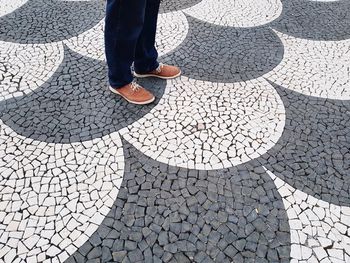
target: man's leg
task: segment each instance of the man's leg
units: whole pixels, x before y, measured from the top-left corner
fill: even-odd
[[[135,52],[135,62],[134,60],[135,76],[138,77],[155,77],[165,79],[169,79],[174,78],[180,75],[181,71],[178,67],[160,64],[157,62],[158,56],[157,51],[155,47],[155,42],[157,25],[157,21],[160,3],[160,0],[146,0],[146,6],[145,13],[144,26],[139,38],[137,44]]]
[[[114,93],[118,94],[131,103],[143,105],[153,102],[155,99],[154,95],[142,87],[132,82],[133,78],[130,68],[134,59],[136,46],[142,30],[143,29],[146,3],[147,0],[107,0],[106,15],[105,38],[105,46],[108,69],[108,73],[110,86],[110,90]]]
[[[107,0],[106,11],[105,40],[105,49],[108,68],[108,73],[110,85],[115,88],[120,88],[132,82],[133,77],[130,68],[134,59],[137,42],[143,29],[144,24],[146,4],[147,0]]]
[[[145,13],[144,21],[144,25],[136,45],[134,66],[136,72],[140,73],[144,73],[149,72],[157,68],[159,64],[157,61],[158,55],[157,51],[155,47],[155,41],[157,26],[157,21],[160,3],[160,0],[146,0]]]

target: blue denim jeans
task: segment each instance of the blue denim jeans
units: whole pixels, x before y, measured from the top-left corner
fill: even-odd
[[[155,47],[155,40],[160,0],[107,0],[106,10],[105,37],[105,50],[108,68],[108,72],[109,82],[112,87],[118,88],[128,84],[133,81],[131,66],[134,61],[134,70],[138,73],[147,73],[157,68],[159,64],[157,63],[158,54]]]

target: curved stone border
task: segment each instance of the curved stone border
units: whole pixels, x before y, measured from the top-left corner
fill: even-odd
[[[350,38],[350,17],[349,13],[350,7],[350,2],[346,0],[344,1],[331,1],[290,0],[281,0],[283,7],[282,15],[271,23],[272,28],[284,33],[298,38],[323,41],[336,41],[348,39]]]
[[[7,262],[14,262],[14,258],[29,262],[40,262],[48,258],[62,262],[78,249],[95,231],[109,212],[117,196],[123,175],[124,163],[122,144],[118,132],[101,138],[81,143],[65,144],[55,144],[36,141],[20,136],[0,122],[0,172],[1,176],[0,197],[0,234],[1,238],[0,249],[0,258]]]
[[[172,51],[180,45],[186,38],[189,29],[189,25],[186,16],[180,11],[176,12],[161,14],[159,14],[158,21],[158,25],[156,39],[156,45],[159,56],[162,56]]]
[[[200,0],[161,0],[160,9],[160,13],[169,13],[179,11],[194,5],[202,1]]]
[[[8,14],[14,11],[21,6],[25,4],[28,0],[0,0],[0,7],[1,5],[0,13],[0,17]]]
[[[0,101],[11,98],[22,96],[31,92],[49,80],[61,64],[64,58],[64,52],[62,44],[58,43],[46,44],[20,44],[0,41]]]
[[[275,68],[264,76],[272,81],[289,89],[311,96],[341,100],[350,100],[350,94],[350,40],[336,41],[316,41],[292,37],[279,32],[275,31],[283,42],[285,49],[283,61]]]
[[[181,45],[172,52],[162,57],[163,62],[180,66],[184,75],[190,78],[204,81],[229,83],[230,82],[241,82],[258,78],[272,70],[282,61],[284,49],[282,42],[275,32],[268,27],[240,28],[220,26],[205,22],[187,15],[189,26],[188,35]]]
[[[104,18],[95,26],[89,30],[79,35],[69,39],[63,41],[69,48],[82,55],[88,57],[99,60],[105,60],[104,39]]]
[[[105,2],[100,0],[82,1],[30,0],[12,12],[5,16],[0,17],[0,22],[1,26],[0,37],[0,41],[12,42],[24,44],[41,44],[57,42],[79,35],[95,26],[104,16],[105,10]]]
[[[127,143],[124,143],[126,166],[122,187],[111,211],[92,237],[65,262],[72,263],[92,261],[111,262],[140,262],[151,263],[172,262],[176,263],[233,262],[275,262],[288,263],[290,252],[290,230],[287,216],[282,200],[272,180],[258,162],[254,161],[232,168],[214,171],[202,171],[179,168],[163,164],[149,158]]]
[[[349,236],[350,230],[350,207],[340,206],[334,205],[324,201],[315,198],[303,192],[292,187],[277,177],[271,172],[267,170],[267,172],[273,180],[279,192],[283,199],[284,206],[287,212],[289,220],[291,235],[291,256],[292,262],[350,262],[350,240]]]
[[[196,5],[184,10],[184,12],[198,19],[211,23],[223,26],[240,27],[251,27],[260,26],[269,23],[279,17],[282,12],[282,4],[280,0],[252,0],[248,1],[244,0],[237,0],[233,1],[229,0],[219,0],[215,1],[209,0],[204,0]]]
[[[279,96],[273,87],[264,79],[258,79],[247,82],[235,83],[214,83],[194,80],[183,77],[168,83],[165,93],[158,105],[142,118],[126,128],[121,130],[123,137],[144,153],[154,159],[171,165],[193,169],[201,169],[210,170],[233,166],[243,163],[260,156],[276,144],[283,131],[285,116],[284,106]]]
[[[349,182],[350,162],[350,114],[350,100],[333,100],[307,96],[272,83],[280,96],[285,106],[286,118],[283,134],[275,145],[264,155],[259,160],[265,167],[291,186],[316,198],[335,205],[344,206],[350,206],[350,186]]]
[[[129,103],[121,97],[112,93],[108,88],[107,71],[105,62],[82,56],[66,47],[64,59],[61,65],[49,80],[34,91],[19,97],[0,101],[0,117],[3,122],[18,134],[31,139],[52,143],[67,143],[87,141],[113,133],[131,124],[146,114],[157,104],[165,89],[166,81],[157,79],[144,79],[138,83],[148,88],[157,98],[154,103],[142,106]]]

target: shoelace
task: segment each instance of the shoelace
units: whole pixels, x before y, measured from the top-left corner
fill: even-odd
[[[163,63],[159,63],[159,65],[156,69],[156,71],[157,73],[161,73],[162,69],[164,65]]]
[[[136,92],[141,89],[141,86],[137,83],[134,81],[131,83],[131,88],[133,92]]]

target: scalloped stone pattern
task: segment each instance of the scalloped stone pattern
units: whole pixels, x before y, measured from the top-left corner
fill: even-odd
[[[0,0],[0,263],[109,263],[116,262],[131,263],[274,262],[289,263],[322,262],[350,262],[350,0],[161,0],[156,39],[159,62],[180,66],[183,76],[172,80],[149,78],[135,80],[156,95],[155,102],[146,106],[133,105],[109,91],[104,49],[105,0]]]
[[[350,231],[350,207],[342,206],[337,206],[315,198],[303,192],[292,187],[267,170],[267,172],[273,180],[281,196],[288,215],[289,222],[291,229],[291,255],[292,261],[320,262],[329,260],[331,262],[350,262],[350,239],[348,235]]]
[[[15,262],[15,258],[21,261],[44,261],[48,256],[53,261],[64,261],[81,246],[98,227],[108,213],[118,193],[122,179],[124,167],[123,151],[119,134],[115,133],[105,137],[82,143],[66,144],[57,144],[40,142],[20,136],[1,123],[0,129],[1,155],[6,157],[1,160],[0,212],[2,244],[1,249],[5,262]]]
[[[12,12],[27,2],[29,0],[14,0],[10,1],[6,0],[1,0],[0,3],[1,8],[0,11],[0,17]]]
[[[279,17],[282,12],[282,3],[278,0],[253,0],[248,1],[244,0],[235,0],[237,1],[223,0],[214,1],[208,0],[204,0],[196,5],[184,10],[184,12],[198,19],[211,23],[224,26],[241,27],[252,27],[267,24]]]
[[[284,57],[281,63],[274,69],[265,75],[266,78],[273,81],[277,84],[281,85],[298,92],[311,96],[341,100],[350,100],[350,44],[350,39],[337,41],[319,41],[297,38],[292,37],[282,33],[276,32],[281,39],[285,47]]]
[[[257,79],[249,82],[227,83],[214,83],[195,80],[183,77],[169,83],[163,97],[158,106],[153,109],[148,115],[121,131],[123,137],[147,155],[157,160],[172,165],[192,169],[212,170],[225,168],[247,162],[262,155],[277,142],[283,131],[285,116],[284,106],[279,96],[273,87],[265,79]]]
[[[60,43],[54,44],[42,44],[34,45],[18,44],[0,41],[0,58],[1,62],[0,67],[0,101],[14,97],[22,96],[31,92],[49,80],[53,74],[58,68],[63,61],[64,55],[63,47]]]

